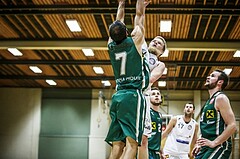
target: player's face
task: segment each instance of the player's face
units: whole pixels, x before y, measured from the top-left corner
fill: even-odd
[[[187,114],[189,114],[190,115],[194,113],[194,111],[193,104],[186,104],[184,109],[184,113]]]
[[[153,105],[158,106],[162,103],[161,94],[159,90],[151,90],[151,93],[150,100]]]
[[[163,51],[164,43],[161,39],[157,38],[155,38],[150,42],[149,47],[149,51],[151,52],[155,52],[155,54],[159,56],[163,54]]]
[[[218,78],[220,75],[220,73],[215,71],[213,72],[208,76],[204,85],[206,87],[209,89],[213,89],[217,87],[218,79]]]

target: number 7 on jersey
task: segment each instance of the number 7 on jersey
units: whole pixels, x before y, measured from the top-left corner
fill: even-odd
[[[125,75],[126,71],[125,72],[126,67],[126,63],[127,55],[126,51],[118,53],[115,53],[115,59],[117,60],[121,60],[120,75]]]

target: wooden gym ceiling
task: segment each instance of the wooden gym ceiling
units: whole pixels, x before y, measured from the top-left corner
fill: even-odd
[[[111,89],[115,87],[114,77],[107,50],[108,31],[108,27],[115,19],[117,8],[117,0],[0,0],[0,87],[16,87],[39,88],[57,87],[60,88],[104,88],[100,80],[110,80],[111,84]],[[232,57],[237,49],[240,50],[240,4],[239,0],[152,0],[151,4],[147,7],[145,25],[146,29],[146,33],[145,37],[148,42],[158,34],[166,38],[169,51],[169,57],[161,57],[161,61],[165,62],[169,72],[160,79],[167,82],[167,86],[160,89],[179,90],[202,90],[206,77],[212,70],[217,69],[232,68],[231,81],[226,90],[240,90],[240,57]],[[131,32],[134,17],[136,0],[126,0],[126,11],[125,22]],[[66,19],[76,19],[80,25],[82,30],[81,32],[74,33],[69,30],[65,22]],[[172,20],[172,32],[160,33],[159,24],[159,20]],[[7,51],[7,48],[12,48],[17,47],[24,55],[20,57],[15,57]],[[84,56],[81,48],[92,48],[94,52],[95,56],[91,57]],[[100,66],[104,69],[104,74],[100,75],[95,74],[93,70],[93,66]],[[29,66],[37,66],[44,71],[40,74],[34,74],[29,68]],[[50,86],[44,81],[47,79],[53,79],[58,84],[55,86]]]

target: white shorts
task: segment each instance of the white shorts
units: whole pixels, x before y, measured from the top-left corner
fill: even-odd
[[[144,130],[143,135],[147,136],[148,138],[151,137],[152,127],[151,122],[150,107],[150,96],[148,94],[144,94],[146,101],[146,112],[144,126]]]

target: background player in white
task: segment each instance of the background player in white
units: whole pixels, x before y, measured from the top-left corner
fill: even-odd
[[[164,38],[160,36],[156,36],[155,38],[150,41],[152,42],[150,42],[147,50],[149,53],[148,57],[145,57],[148,59],[150,71],[151,71],[150,84],[151,85],[159,79],[162,75],[165,68],[165,64],[159,60],[160,56],[164,53],[167,47],[167,46],[166,42]]]
[[[164,71],[165,67],[165,65],[163,62],[159,61],[159,57],[163,54],[166,48],[166,42],[164,38],[160,36],[156,36],[150,43],[147,49],[146,46],[146,42],[144,46],[143,44],[142,50],[143,48],[143,53],[147,61],[148,61],[148,65],[150,70],[150,82],[149,86],[144,92],[145,97],[146,101],[146,115],[144,131],[142,139],[142,144],[139,148],[139,159],[147,159],[149,155],[148,152],[148,138],[151,137],[152,128],[151,124],[150,109],[150,92],[152,84],[158,80],[162,75]]]
[[[195,108],[193,104],[191,103],[187,103],[184,108],[184,115],[179,115],[172,118],[166,128],[162,135],[162,139],[166,138],[167,137],[163,150],[164,156],[168,159],[189,159],[190,155],[190,149],[191,145],[193,146],[196,142],[197,141],[197,137],[199,126],[195,120],[193,118]]]
[[[160,36],[156,36],[149,44],[148,48],[146,41],[142,47],[142,48],[144,56],[147,60],[150,71],[150,80],[149,78],[150,83],[149,86],[144,92],[145,97],[146,101],[146,115],[144,131],[142,139],[142,143],[140,147],[139,146],[138,158],[141,159],[148,159],[149,154],[148,151],[148,140],[151,136],[152,129],[150,113],[150,92],[152,84],[158,80],[162,75],[164,71],[165,67],[165,64],[159,60],[160,56],[163,54],[167,47],[167,46],[166,42],[164,38]]]

